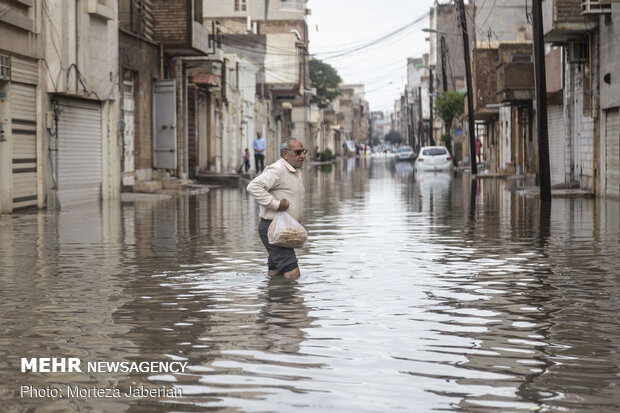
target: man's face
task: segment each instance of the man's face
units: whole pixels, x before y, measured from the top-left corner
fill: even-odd
[[[305,159],[304,147],[301,141],[293,140],[290,143],[290,149],[283,152],[283,158],[292,166],[297,169],[301,168]]]

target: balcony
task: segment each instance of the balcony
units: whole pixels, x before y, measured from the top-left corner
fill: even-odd
[[[499,111],[495,105],[499,102],[497,98],[497,73],[496,68],[499,62],[499,54],[498,49],[477,49],[473,51],[474,89],[474,112],[476,120],[485,120],[498,115]]]
[[[598,14],[611,13],[611,6],[612,0],[582,0],[582,14],[586,15],[587,14]]]
[[[154,40],[161,42],[167,55],[174,56],[182,55],[185,56],[203,56],[209,54],[209,33],[207,28],[200,22],[202,19],[202,13],[200,9],[201,4],[200,0],[152,0],[153,14],[153,36]]]
[[[584,4],[605,3],[604,1],[580,0],[542,0],[543,14],[543,22],[545,41],[552,43],[565,43],[572,39],[583,37],[586,32],[596,29],[598,22],[598,17],[583,12]]]
[[[516,102],[533,100],[535,96],[534,77],[534,67],[532,62],[503,62],[497,68],[497,97],[500,102]]]

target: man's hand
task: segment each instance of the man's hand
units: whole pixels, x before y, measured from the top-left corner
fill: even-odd
[[[280,204],[278,210],[279,211],[286,211],[289,207],[289,203],[286,199],[282,199],[281,201],[280,199]]]

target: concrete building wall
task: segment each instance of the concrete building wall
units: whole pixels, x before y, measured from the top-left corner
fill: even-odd
[[[493,2],[476,2],[475,17],[476,27],[479,29],[473,33],[477,47],[484,48],[495,48],[501,43],[509,43],[514,41],[523,42],[532,40],[532,26],[527,20],[525,6],[524,2],[520,0],[497,0]]]
[[[204,0],[203,7],[205,17],[221,17],[226,16],[231,17],[248,16],[253,20],[264,20],[266,15],[265,10],[266,1],[262,0],[239,0],[240,6],[245,3],[245,10],[235,10],[235,2],[232,0]],[[280,20],[295,19],[306,15],[307,4],[307,0],[270,0],[267,12],[267,19]]]
[[[117,2],[106,2],[105,5],[98,2],[78,3],[80,7],[76,10],[76,3],[69,3],[59,0],[48,0],[45,15],[47,22],[43,27],[43,34],[46,40],[45,57],[47,64],[45,68],[47,81],[46,89],[49,94],[43,113],[51,110],[51,99],[54,93],[61,93],[69,97],[95,100],[101,104],[101,138],[103,174],[101,195],[103,199],[116,198],[120,193],[120,160],[118,148],[119,131],[118,127],[119,101],[118,33],[119,33]],[[48,181],[48,200],[54,200],[54,190]]]
[[[459,90],[458,86],[460,85],[465,76],[465,70],[462,41],[462,34],[459,28],[459,16],[455,7],[451,4],[439,5],[435,7],[436,13],[435,22],[431,21],[431,24],[436,24],[436,33],[430,33],[431,49],[430,64],[435,66],[436,88],[438,92],[444,91],[443,78],[443,71],[445,67],[447,82],[447,90]],[[473,41],[475,34],[474,22],[470,19],[474,14],[474,10],[471,4],[465,5],[468,31],[472,47],[469,49],[473,49]],[[441,38],[444,37],[446,61],[444,65],[441,45]]]
[[[150,174],[153,164],[153,135],[152,124],[153,102],[153,79],[159,78],[159,47],[154,43],[150,43],[128,33],[121,31],[119,35],[119,69],[122,74],[124,70],[129,70],[135,73],[135,100],[140,103],[135,106],[135,166],[138,176],[150,181]]]
[[[43,145],[47,136],[44,131],[45,87],[45,79],[42,75],[40,60],[43,56],[44,44],[41,30],[43,15],[40,0],[34,0],[31,5],[26,2],[2,2],[0,17],[0,54],[3,58],[3,63],[11,66],[8,73],[4,73],[5,79],[0,78],[0,123],[4,132],[0,141],[0,213],[11,213],[14,206],[19,208],[19,203],[14,202],[17,190],[16,180],[22,179],[13,172],[13,160],[16,153],[15,142],[19,137],[13,134],[12,114],[18,103],[12,95],[12,85],[23,80],[17,73],[17,67],[12,67],[19,61],[28,65],[28,87],[34,91],[36,119],[35,136],[28,136],[29,144],[33,144],[36,160],[28,165],[32,167],[36,166],[36,172],[27,178],[29,189],[36,198],[28,201],[31,206],[41,207],[45,206],[44,187],[48,186],[50,166],[47,161],[48,147]]]
[[[599,24],[600,42],[600,76],[599,81],[601,86],[600,95],[600,106],[602,110],[620,106],[620,76],[617,75],[620,62],[620,52],[618,39],[620,39],[620,3],[613,3],[611,6],[612,10],[611,19],[601,15]]]
[[[563,57],[563,47],[554,46],[547,44],[546,47],[546,51],[545,60],[547,93],[553,93],[561,91],[563,88],[563,66],[564,62]]]
[[[265,58],[265,81],[267,84],[280,83],[289,83],[293,84],[299,82],[298,57],[296,51],[296,36],[291,33],[281,33],[279,34],[270,34],[266,35],[267,52]],[[291,51],[285,53],[283,50]]]

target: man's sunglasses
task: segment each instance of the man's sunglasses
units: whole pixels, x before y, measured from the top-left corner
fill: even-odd
[[[308,150],[307,149],[303,149],[293,150],[290,149],[288,150],[294,152],[297,156],[301,155],[303,152],[303,154],[307,154]]]

